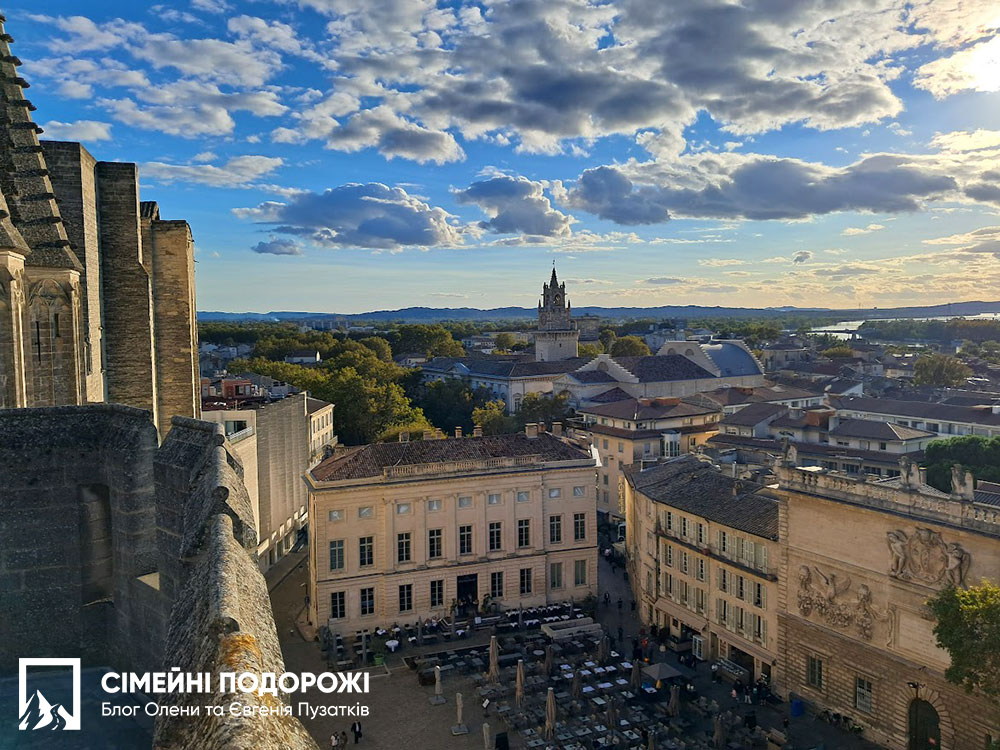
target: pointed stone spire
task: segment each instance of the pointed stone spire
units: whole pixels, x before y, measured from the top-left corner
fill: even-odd
[[[551,288],[555,289],[558,285],[557,275],[556,272],[555,261],[553,261],[553,265],[550,283]]]
[[[13,39],[4,29],[5,17],[0,13],[0,190],[5,196],[12,225],[18,229],[31,252],[26,265],[64,268],[83,270],[79,260],[72,251],[55,199],[38,136],[42,132],[32,120],[31,113],[36,108],[24,97],[24,90],[30,85],[16,73],[21,61],[11,54],[9,46]]]

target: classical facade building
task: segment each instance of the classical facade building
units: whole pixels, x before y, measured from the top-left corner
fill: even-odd
[[[927,486],[918,465],[903,460],[899,477],[888,479],[859,478],[813,468],[798,468],[788,457],[776,469],[781,489],[769,491],[779,500],[779,526],[784,548],[780,560],[778,651],[781,666],[777,682],[780,691],[798,695],[817,708],[846,715],[865,727],[865,736],[896,750],[964,750],[986,746],[988,737],[1000,737],[995,709],[988,701],[944,680],[950,656],[935,645],[934,622],[924,603],[945,585],[963,586],[987,578],[996,583],[1000,560],[1000,509],[992,492],[978,493],[970,476],[955,468],[950,495]]]
[[[717,660],[724,671],[746,684],[759,677],[772,678],[778,655],[778,589],[777,566],[780,559],[778,502],[762,493],[763,485],[733,479],[693,456],[684,456],[641,470],[636,467],[625,470],[625,491],[627,554],[630,579],[643,622],[666,630],[675,648],[691,648],[698,658]]]
[[[32,120],[33,105],[24,97],[27,84],[16,72],[21,61],[10,53],[10,38],[0,27],[0,142],[0,408],[114,402],[149,410],[158,426],[167,429],[171,416],[198,416],[200,404],[196,339],[193,245],[187,222],[161,220],[156,202],[140,202],[136,164],[97,161],[78,143],[38,141],[41,130]]]
[[[582,598],[597,591],[597,543],[593,460],[589,453],[531,423],[522,434],[375,444],[343,452],[323,461],[305,476],[309,488],[310,542],[310,596],[312,621],[341,631],[450,615],[454,606],[491,601],[505,608]]]
[[[543,294],[538,306],[538,328],[534,336],[535,356],[536,361],[545,362],[573,359],[578,356],[578,344],[580,333],[573,322],[571,307],[566,294],[565,283],[559,284],[555,267],[553,267],[549,283],[543,285]]]
[[[578,410],[581,420],[574,425],[573,433],[589,442],[598,458],[597,495],[599,512],[624,517],[624,469],[637,463],[651,462],[695,451],[717,432],[722,410],[714,402],[697,397],[683,398],[630,399],[585,407]]]

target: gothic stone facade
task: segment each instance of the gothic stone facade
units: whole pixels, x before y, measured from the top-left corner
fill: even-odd
[[[173,415],[197,417],[200,407],[197,370],[193,245],[189,227],[184,221],[161,221],[156,203],[140,203],[136,164],[98,162],[78,143],[39,141],[40,129],[32,121],[33,106],[24,96],[28,83],[16,73],[21,61],[9,53],[10,36],[3,32],[0,16],[0,212],[0,409],[113,402],[149,410],[158,426],[167,427]]]
[[[945,681],[943,673],[949,662],[948,654],[937,647],[932,631],[934,623],[924,603],[948,582],[960,586],[987,578],[995,580],[1000,560],[1000,508],[974,502],[971,477],[956,472],[951,496],[927,486],[918,467],[904,461],[902,478],[870,482],[810,467],[778,466],[779,532],[784,542],[780,571],[779,634],[779,689],[800,695],[816,707],[844,714],[866,727],[865,735],[894,749],[935,747],[952,750],[983,747],[987,736],[1000,736],[989,702]]]
[[[543,285],[543,298],[538,307],[538,329],[534,338],[536,360],[545,362],[571,359],[578,356],[578,347],[579,333],[571,317],[572,309],[566,296],[565,283],[558,283],[555,267],[548,283]]]

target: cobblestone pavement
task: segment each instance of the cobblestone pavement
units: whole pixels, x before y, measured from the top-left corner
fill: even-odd
[[[403,663],[403,657],[448,648],[440,645],[410,648],[402,654],[388,655],[385,667],[370,670],[370,693],[359,702],[369,708],[369,716],[362,718],[364,735],[358,747],[385,748],[405,748],[409,750],[468,750],[483,748],[483,711],[471,678],[449,673],[443,680],[443,690],[448,702],[442,706],[430,706],[429,700],[434,688],[418,686],[416,674]],[[273,581],[271,596],[286,665],[289,671],[316,672],[326,670],[326,665],[318,644],[305,640],[295,622],[304,609],[307,570],[303,559],[300,563],[288,563],[280,580]],[[632,596],[619,565],[613,574],[610,564],[602,560],[599,565],[599,584],[601,596],[597,617],[611,637],[617,638],[619,626],[629,650],[631,639],[639,634],[638,613],[632,609]],[[823,747],[827,750],[874,750],[877,746],[808,716],[790,719],[790,747],[796,750]],[[332,732],[347,731],[352,745],[349,728],[353,718],[300,716],[323,750],[329,746]],[[714,699],[724,708],[733,708],[734,704],[725,686],[712,684],[708,664],[700,664],[694,682],[699,694]],[[780,727],[787,710],[787,703],[776,707],[755,707],[759,723],[765,728]],[[351,696],[326,695],[313,691],[305,697],[313,705],[356,705]],[[455,692],[462,692],[464,697],[464,722],[470,733],[456,738],[450,732],[456,718]],[[489,634],[485,632],[461,642],[463,647],[488,645]],[[611,601],[609,608],[603,605],[603,593],[608,591]],[[511,748],[521,747],[512,736]],[[619,596],[622,600],[622,610],[616,606]],[[655,653],[654,661],[663,658]]]

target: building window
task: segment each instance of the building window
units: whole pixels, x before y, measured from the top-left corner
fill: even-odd
[[[886,451],[887,449],[887,443],[885,442],[880,442],[879,445],[879,450],[882,451]]]
[[[700,545],[704,545],[706,536],[705,525],[699,522],[697,525],[697,543]]]
[[[430,607],[438,607],[443,605],[444,599],[444,580],[430,580]]]
[[[398,590],[399,594],[399,612],[408,612],[412,610],[413,605],[412,584],[405,584],[399,586]]]
[[[578,560],[574,562],[574,586],[583,586],[587,584],[587,560]]]
[[[346,617],[346,592],[331,592],[331,619],[342,619]]]
[[[372,587],[368,587],[360,589],[360,614],[363,616],[375,614],[375,589]]]
[[[873,697],[873,687],[871,681],[859,675],[856,679],[855,706],[857,709],[866,713],[872,713]]]
[[[519,570],[520,584],[519,589],[522,596],[532,594],[532,568],[523,568]]]
[[[488,543],[490,551],[502,550],[502,522],[490,522],[488,529]]]
[[[665,551],[666,563],[667,567],[673,567],[673,549],[671,545],[665,545]]]
[[[582,541],[586,539],[586,513],[576,513],[574,516],[574,541]]]
[[[763,609],[766,605],[766,590],[765,585],[759,582],[754,582],[754,605]]]
[[[503,573],[500,571],[491,572],[490,595],[492,599],[498,599],[503,598]]]
[[[397,563],[411,562],[411,536],[410,532],[405,532],[397,534]]]
[[[458,507],[463,509],[472,507],[473,501],[471,496],[463,496],[458,498]]]
[[[561,497],[561,488],[550,488],[548,491],[548,497],[551,499],[555,499]]]
[[[428,502],[428,511],[437,511],[441,510],[442,506],[442,499],[429,499]]]
[[[681,517],[681,536],[687,539],[689,531],[689,526],[687,517]]]
[[[823,690],[823,662],[821,658],[814,656],[809,656],[807,667],[807,684],[819,690]]]
[[[401,515],[409,514],[411,510],[411,503],[399,503],[396,507],[396,514]]]
[[[728,626],[729,616],[729,604],[727,600],[719,598],[717,602],[716,612],[717,616],[717,622],[723,626]]]
[[[607,438],[602,440],[603,448],[603,449],[607,450],[609,446]]]
[[[499,505],[501,501],[501,494],[488,494],[488,505]]]
[[[373,565],[374,559],[373,549],[374,547],[374,536],[367,536],[359,538],[359,566],[364,567]]]
[[[688,574],[688,554],[686,550],[681,550],[680,568],[681,572]]]
[[[704,558],[698,558],[697,565],[697,579],[700,581],[706,581],[706,562]]]
[[[333,522],[338,522],[343,520],[344,516],[344,511],[339,509],[335,510],[330,510],[328,513],[328,521]]]
[[[531,543],[530,519],[519,519],[517,523],[517,539],[518,547],[529,547]]]
[[[363,506],[358,508],[358,519],[368,519],[374,517],[374,511],[373,506]]]
[[[442,557],[443,553],[442,534],[442,529],[432,529],[428,531],[428,558],[433,559]]]
[[[584,497],[586,488],[582,486],[573,486],[573,497]]]
[[[562,562],[555,562],[550,564],[550,589],[561,589],[563,586],[562,571]]]
[[[464,525],[459,527],[459,555],[467,555],[472,553],[472,525]]]
[[[516,498],[518,503],[529,502],[530,500],[530,492],[526,491],[518,491]]]
[[[554,515],[549,517],[549,528],[550,544],[562,543],[562,538],[561,515]]]
[[[329,542],[329,548],[330,570],[342,570],[344,567],[344,540],[335,540]]]
[[[624,443],[620,441],[617,444],[617,450],[620,454],[624,452]]]
[[[720,530],[718,533],[719,544],[719,548],[720,552],[725,553],[729,553],[728,542],[729,540],[727,532]]]

